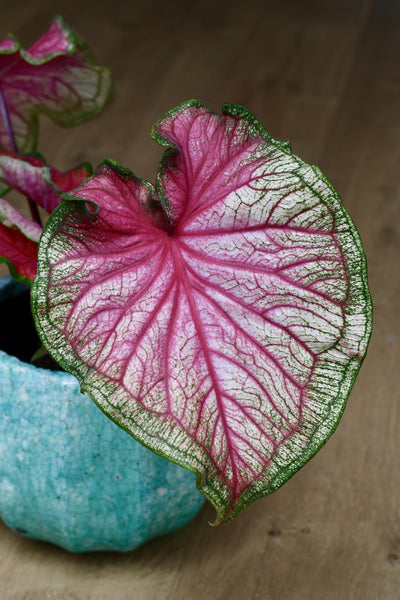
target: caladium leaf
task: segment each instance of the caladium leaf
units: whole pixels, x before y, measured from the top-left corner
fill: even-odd
[[[63,173],[47,165],[44,159],[39,155],[17,155],[10,153],[0,152],[0,182],[4,184],[4,188],[11,188],[28,197],[50,213],[62,201],[62,194],[75,188],[92,173],[91,165],[85,163],[67,172]],[[0,198],[0,262],[6,262],[10,267],[11,274],[16,278],[28,283],[32,282],[36,274],[37,252],[42,227],[24,216],[4,199]]]
[[[156,188],[109,160],[52,214],[40,241],[38,274],[32,289],[32,306],[38,331],[49,352],[67,370],[76,375],[81,385],[109,417],[152,450],[197,473],[197,486],[217,508],[217,522],[227,522],[252,501],[277,489],[314,455],[335,429],[367,347],[372,320],[365,259],[358,233],[333,188],[317,168],[308,166],[290,152],[289,144],[274,141],[248,111],[236,105],[224,105],[222,115],[214,114],[197,101],[188,101],[165,115],[154,126],[153,137],[168,147],[161,162]]]
[[[36,275],[37,261],[38,240],[31,239],[38,233],[40,238],[41,228],[23,217],[19,212],[14,209],[10,210],[11,207],[0,198],[0,262],[4,262],[8,264],[12,276],[16,279],[29,284],[32,282]],[[16,214],[10,215],[14,210]],[[14,218],[13,222],[11,219],[12,215]]]
[[[84,163],[66,172],[61,172],[48,165],[40,154],[22,155],[11,153],[0,152],[0,180],[7,188],[11,188],[28,197],[48,212],[52,212],[61,201],[60,192],[66,192],[74,189],[85,179],[92,174],[91,164]]]
[[[21,232],[27,238],[35,242],[39,241],[42,231],[42,227],[38,224],[26,218],[16,209],[6,201],[0,197],[0,222],[5,226]]]
[[[7,37],[0,46],[0,128],[0,147],[7,151],[27,152],[33,149],[36,143],[38,114],[44,112],[63,126],[75,125],[98,114],[102,109],[109,96],[111,85],[110,71],[96,64],[89,50],[61,17],[56,17],[47,32],[27,51],[23,50],[17,40],[11,36]]]

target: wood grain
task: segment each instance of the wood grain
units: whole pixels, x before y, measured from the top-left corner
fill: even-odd
[[[1,36],[11,31],[28,45],[47,28],[53,14],[60,13],[87,41],[100,63],[110,66],[115,78],[115,93],[104,115],[75,129],[61,130],[46,118],[41,119],[40,151],[62,170],[86,159],[95,164],[107,155],[132,168],[137,175],[153,180],[162,150],[148,136],[153,122],[167,110],[187,98],[198,98],[217,111],[222,102],[245,104],[277,139],[291,139],[294,152],[320,167],[338,189],[361,234],[366,251],[375,310],[374,333],[366,359],[337,432],[319,454],[278,492],[257,502],[229,525],[213,528],[208,525],[215,515],[208,505],[187,528],[126,554],[71,555],[51,545],[22,539],[0,523],[0,600],[204,600],[367,600],[400,598],[400,400],[398,392],[400,280],[400,8],[395,0],[268,1],[151,1],[1,0]]]

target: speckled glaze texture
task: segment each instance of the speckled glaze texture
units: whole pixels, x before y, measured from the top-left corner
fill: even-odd
[[[0,515],[11,528],[28,537],[52,542],[70,551],[79,552],[98,550],[130,551],[155,536],[168,533],[182,527],[192,519],[203,504],[204,498],[195,487],[195,475],[151,452],[106,418],[86,394],[81,394],[77,380],[67,373],[47,371],[22,362],[0,351]],[[18,293],[18,284],[11,284],[7,277],[0,280],[0,301],[7,295]]]

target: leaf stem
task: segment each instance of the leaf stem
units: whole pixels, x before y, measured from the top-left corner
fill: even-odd
[[[30,198],[26,197],[29,207],[31,214],[32,220],[38,224],[42,227],[44,227],[43,226],[38,208],[37,204]]]
[[[0,83],[0,109],[3,119],[5,127],[9,137],[10,142],[13,152],[18,153],[18,149],[16,143],[7,106],[5,101],[4,94]]]
[[[18,154],[18,150],[12,126],[7,106],[2,88],[0,83],[0,109],[6,131],[8,135],[12,149],[15,154]],[[26,197],[29,207],[31,215],[33,221],[42,226],[41,220],[37,205],[31,198]]]

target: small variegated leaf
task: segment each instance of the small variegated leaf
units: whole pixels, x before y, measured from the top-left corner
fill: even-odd
[[[4,262],[8,264],[12,276],[19,281],[30,284],[35,278],[37,266],[37,258],[38,242],[32,239],[33,235],[29,237],[20,229],[31,229],[30,233],[34,234],[35,225],[27,220],[19,213],[17,219],[19,226],[12,227],[9,218],[9,214],[5,217],[3,211],[4,205],[0,203],[0,262]],[[3,219],[5,219],[7,224],[4,224]]]
[[[88,164],[81,165],[67,172],[63,173],[47,165],[44,159],[39,155],[17,155],[10,153],[0,152],[0,181],[6,189],[10,188],[28,197],[50,213],[62,200],[62,194],[75,188],[92,173],[91,168]],[[36,274],[36,262],[38,243],[42,231],[42,227],[24,216],[4,199],[0,197],[0,262],[6,262],[10,267],[11,274],[16,278],[26,282],[32,282]]]
[[[39,113],[45,113],[63,126],[75,125],[97,115],[103,108],[108,98],[111,87],[111,79],[110,72],[96,63],[89,50],[79,38],[60,17],[56,17],[47,32],[28,50],[23,50],[17,40],[11,36],[7,37],[0,46],[0,109],[0,146],[3,150],[25,152],[35,149]]]
[[[75,167],[66,172],[60,172],[46,163],[43,157],[37,154],[28,155],[0,152],[0,180],[6,188],[11,188],[29,198],[48,212],[52,212],[61,201],[61,192],[71,191],[79,185],[92,174],[92,167],[87,163]]]
[[[43,228],[38,224],[25,217],[16,209],[6,201],[0,197],[0,222],[5,226],[18,231],[31,240],[38,243]]]

